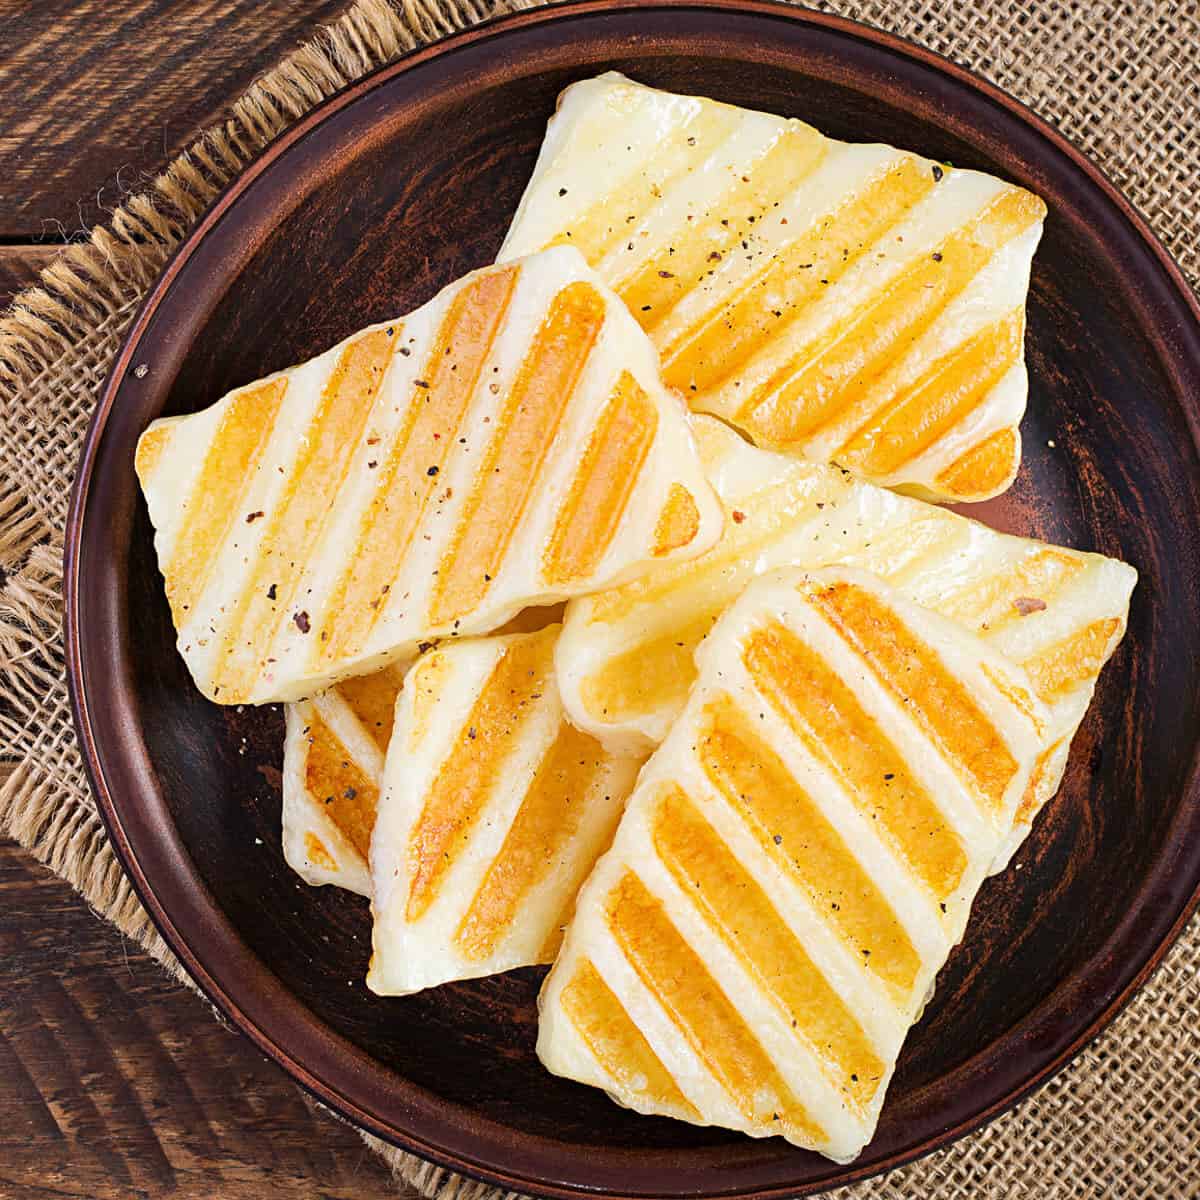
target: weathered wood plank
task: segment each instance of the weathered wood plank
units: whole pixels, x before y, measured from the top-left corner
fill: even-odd
[[[221,1026],[203,1001],[168,978],[159,966],[91,914],[71,889],[8,842],[0,842],[0,1196],[116,1198],[161,1196],[259,1200],[272,1188],[294,1197],[357,1200],[394,1194],[387,1170],[349,1128],[308,1108],[297,1087],[243,1037]]]
[[[347,0],[0,0],[0,240],[63,240],[100,221],[128,190],[138,188],[264,71],[347,6]]]

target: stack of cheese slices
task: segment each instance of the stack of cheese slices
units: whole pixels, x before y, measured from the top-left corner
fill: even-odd
[[[307,363],[238,388],[201,413],[154,422],[136,454],[180,651],[199,689],[218,704],[287,702],[282,844],[288,861],[309,884],[336,884],[370,897],[375,930],[367,984],[387,996],[538,963],[554,963],[540,995],[539,1057],[552,1072],[598,1087],[634,1110],[786,1139],[845,1162],[871,1139],[897,1057],[988,873],[1002,869],[1060,784],[1073,736],[1124,629],[1135,570],[1114,559],[998,533],[937,503],[985,499],[1006,489],[1020,466],[1025,294],[1045,206],[1027,190],[886,146],[837,143],[802,122],[651,89],[610,73],[565,91],[498,263],[456,281],[415,312],[369,327]]]

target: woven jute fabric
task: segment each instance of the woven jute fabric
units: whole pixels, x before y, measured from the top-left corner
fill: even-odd
[[[60,620],[61,559],[68,490],[85,428],[107,369],[138,303],[175,246],[222,187],[287,126],[345,84],[416,46],[537,0],[363,0],[266,74],[144,193],[128,197],[106,226],[66,250],[0,322],[0,828],[76,887],[90,905],[182,979],[183,974],[142,909],[110,850],[84,775],[69,715]],[[1200,274],[1200,10],[1194,0],[1067,2],[1056,0],[862,0],[821,6],[903,35],[972,68],[1017,95],[1093,156],[1149,219],[1195,285]],[[980,1132],[888,1176],[837,1192],[840,1197],[951,1199],[1200,1196],[1200,923],[1194,920],[1154,976],[1111,1027],[1050,1083]],[[401,1180],[436,1200],[501,1200],[495,1190],[450,1174],[367,1137]]]

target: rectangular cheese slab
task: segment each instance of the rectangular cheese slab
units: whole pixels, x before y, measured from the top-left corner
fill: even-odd
[[[526,605],[552,603],[707,548],[720,533],[721,510],[701,472],[682,403],[660,383],[655,350],[624,307],[569,246],[466,276],[410,315],[370,327],[309,362],[240,388],[201,413],[157,421],[140,438],[136,459],[182,654],[201,692],[222,704],[298,700],[338,681],[410,658],[424,640],[492,631]]]
[[[1045,204],[1035,195],[989,175],[949,166],[891,146],[839,143],[801,121],[645,87],[614,72],[571,85],[562,93],[527,190],[501,252],[501,262],[553,244],[573,244],[625,301],[660,351],[665,379],[696,409],[726,417],[764,446],[851,468],[861,476],[929,498],[978,501],[1007,489],[1021,461],[1020,422],[1028,394],[1023,342],[1031,261],[1041,233]]]
[[[665,567],[632,583],[569,603],[557,656],[560,689],[571,719],[614,747],[643,750],[660,742],[681,709],[695,674],[693,651],[718,617],[756,574],[783,566],[857,565],[889,581],[911,600],[962,623],[1026,670],[1050,715],[1042,757],[1000,866],[1021,840],[1041,807],[1058,788],[1072,738],[1090,702],[1100,672],[1122,637],[1137,571],[1118,560],[1000,533],[951,511],[860,481],[840,470],[755,448],[717,419],[700,416],[692,422],[703,462],[726,510],[726,530],[717,546],[692,561]]]
[[[931,992],[936,974],[962,935],[976,891],[1009,831],[1034,769],[1046,715],[1023,672],[961,625],[916,606],[868,573],[839,568],[823,571],[786,570],[759,578],[721,619],[699,652],[700,674],[682,713],[639,777],[613,843],[583,887],[561,952],[540,996],[538,1057],[555,1073],[602,1089],[636,1111],[790,1140],[844,1163],[870,1141],[902,1043]]]
[[[446,643],[420,658],[406,676],[384,771],[382,795],[370,852],[374,926],[368,986],[381,995],[405,994],[452,980],[481,976],[552,960],[571,914],[578,888],[610,840],[643,758],[611,754],[595,739],[566,722],[554,681],[553,656],[559,625],[537,632]]]

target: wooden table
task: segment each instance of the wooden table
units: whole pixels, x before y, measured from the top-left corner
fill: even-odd
[[[269,1191],[291,1198],[345,1200],[396,1194],[387,1171],[350,1128],[309,1110],[296,1086],[241,1036],[219,1024],[209,1007],[93,915],[73,891],[10,843],[0,842],[0,1200],[42,1197],[262,1200]],[[48,262],[62,242],[83,232],[162,167],[264,70],[345,6],[338,0],[0,0],[0,308]]]

